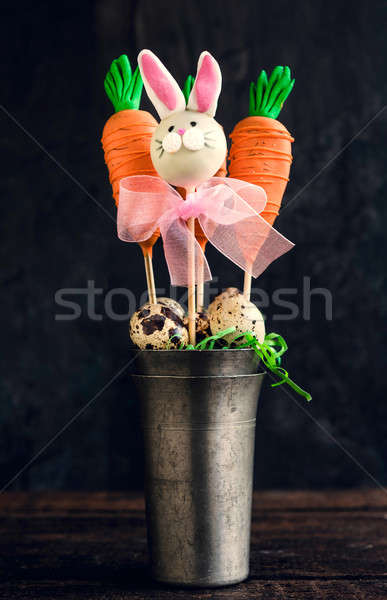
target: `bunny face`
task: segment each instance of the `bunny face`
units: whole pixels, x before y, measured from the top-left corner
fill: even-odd
[[[175,80],[155,55],[148,50],[143,50],[139,55],[138,61],[145,88],[149,97],[162,119],[152,138],[151,147],[151,157],[155,168],[160,176],[172,185],[188,188],[196,187],[214,175],[223,163],[227,153],[227,144],[223,129],[213,118],[216,110],[217,102],[221,87],[221,75],[218,63],[208,52],[203,52],[199,58],[196,78],[186,107],[184,96]]]
[[[154,167],[162,178],[172,185],[182,187],[194,187],[212,177],[222,165],[227,152],[227,143],[222,127],[212,118],[206,114],[195,111],[185,110],[184,112],[174,113],[163,119],[153,134],[151,145],[151,157]]]

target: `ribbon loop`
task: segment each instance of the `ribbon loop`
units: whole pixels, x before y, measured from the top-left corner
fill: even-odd
[[[165,181],[156,177],[144,175],[127,177],[121,180],[117,220],[118,238],[128,242],[142,242],[149,238],[157,228],[160,228],[172,285],[188,286],[188,244],[191,234],[186,224],[187,220],[192,217],[197,218],[208,240],[223,254],[241,268],[256,277],[262,273],[271,262],[292,248],[293,244],[268,224],[258,213],[262,211],[266,203],[266,195],[263,189],[258,186],[230,178],[212,178],[200,186],[196,192],[188,194],[186,201]],[[203,252],[195,239],[195,254],[196,274],[203,270],[203,281],[211,280],[211,274]]]

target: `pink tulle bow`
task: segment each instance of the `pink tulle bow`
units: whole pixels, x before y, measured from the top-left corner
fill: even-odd
[[[141,242],[149,239],[156,229],[160,229],[172,285],[188,286],[188,253],[192,236],[186,222],[191,216],[197,218],[208,240],[223,254],[242,269],[257,278],[272,261],[291,249],[294,245],[266,222],[259,214],[266,206],[266,192],[258,186],[232,178],[213,177],[202,185],[193,193],[189,193],[185,202],[176,190],[163,180],[154,176],[140,175],[127,177],[121,180],[117,221],[118,238],[127,242]],[[211,280],[211,273],[206,259],[197,241],[194,240],[196,273],[203,271],[203,281]]]

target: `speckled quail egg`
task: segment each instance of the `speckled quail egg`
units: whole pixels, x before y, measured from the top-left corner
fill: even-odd
[[[212,335],[211,334],[209,316],[207,312],[204,311],[196,313],[196,343],[197,343]],[[188,330],[188,317],[185,316],[184,323]]]
[[[157,298],[157,302],[162,305],[167,307],[174,311],[181,319],[183,319],[185,314],[185,310],[181,304],[174,299],[167,297],[159,297],[161,298]]]
[[[239,295],[241,293],[238,288],[232,287],[228,287],[230,288],[227,288],[221,293],[217,296],[215,298],[212,303],[208,306],[207,312],[210,313],[216,308],[216,304],[220,302],[223,302],[226,298]]]
[[[265,326],[263,316],[257,307],[251,302],[246,299],[244,295],[235,288],[230,288],[215,298],[208,308],[211,332],[214,335],[221,331],[234,326],[236,331],[223,337],[229,342],[239,334],[247,331],[251,332],[259,342],[263,342],[265,335]],[[242,338],[235,343],[243,343],[244,338]]]
[[[185,315],[185,310],[183,306],[176,300],[168,297],[157,297],[157,303],[169,308],[179,316],[183,319]],[[152,304],[148,301],[141,305],[140,309],[147,308]]]
[[[166,349],[175,349],[180,347],[182,343],[187,345],[188,341],[188,333],[180,316],[170,308],[159,303],[155,304],[147,304],[142,307],[133,314],[130,320],[129,331],[132,342],[141,349],[159,350]]]

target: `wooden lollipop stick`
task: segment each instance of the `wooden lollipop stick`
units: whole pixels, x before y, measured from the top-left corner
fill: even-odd
[[[205,245],[201,244],[197,236],[195,237],[201,246],[203,253],[201,257],[198,265],[197,282],[197,287],[196,292],[197,296],[196,301],[196,312],[202,312],[204,307],[204,257]]]
[[[250,273],[245,272],[244,279],[244,283],[243,294],[247,300],[250,300],[251,292],[251,285],[252,277]]]
[[[197,312],[201,312],[203,311],[204,303],[204,287],[203,274],[204,266],[202,263],[199,267],[198,277],[197,290],[197,297],[196,308]]]
[[[200,258],[200,262],[198,266],[197,283],[197,312],[202,312],[204,307],[204,256],[207,242],[207,238],[198,221],[196,219],[195,224],[195,235],[196,239],[200,246],[203,254]]]
[[[189,218],[187,223],[191,234],[189,243],[188,254],[188,275],[189,279],[188,284],[188,324],[189,340],[190,344],[195,345],[196,343],[196,323],[195,290],[195,217]]]
[[[156,304],[157,302],[152,259],[153,249],[154,244],[156,243],[160,235],[159,229],[157,229],[148,240],[143,241],[145,242],[140,242],[140,246],[144,257],[144,261],[146,277],[149,303]]]
[[[146,277],[148,294],[149,302],[152,304],[156,304],[157,302],[156,292],[155,285],[153,267],[152,260],[152,256],[148,253],[144,254],[144,261]]]

